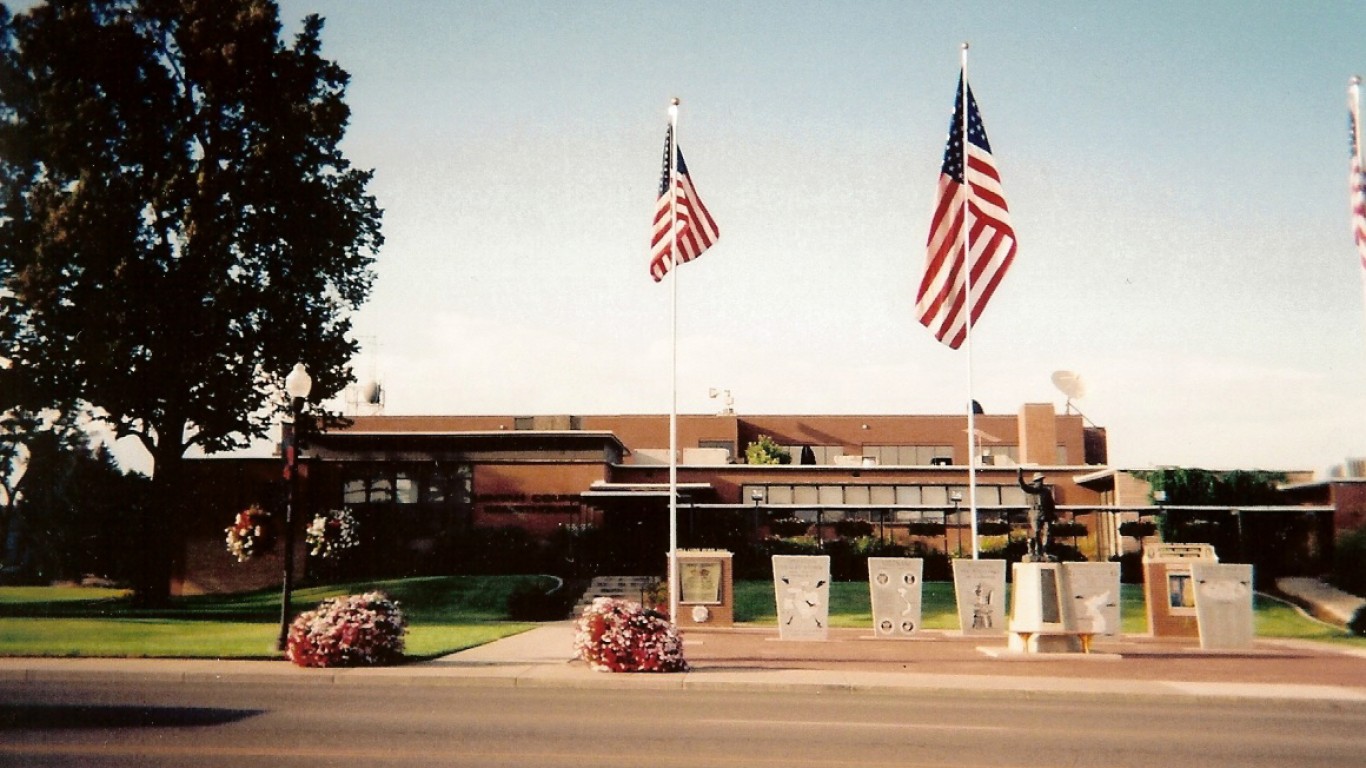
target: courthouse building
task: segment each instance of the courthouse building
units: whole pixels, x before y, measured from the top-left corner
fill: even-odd
[[[1066,541],[1093,559],[1104,559],[1126,548],[1117,526],[1152,507],[1132,476],[1108,467],[1106,431],[1046,404],[1025,404],[1015,414],[975,414],[979,452],[973,489],[969,487],[967,415],[679,415],[679,546],[695,546],[703,534],[721,529],[756,539],[770,536],[779,522],[821,539],[834,538],[853,521],[885,540],[953,553],[971,553],[969,506],[975,500],[979,522],[1017,521],[1029,502],[1017,482],[1017,467],[1044,474],[1065,522],[1080,523]],[[546,540],[566,530],[600,529],[620,544],[620,563],[662,569],[668,542],[669,419],[667,415],[562,416],[374,416],[351,416],[348,424],[307,438],[295,525],[299,532],[316,511],[348,507],[366,531],[366,545],[351,559],[350,574],[365,576],[442,572],[442,555],[477,530],[514,529],[534,540]],[[180,533],[183,544],[173,587],[177,592],[233,591],[279,584],[279,551],[239,564],[224,554],[223,529],[236,512],[254,503],[284,515],[280,459],[208,459],[192,462],[195,513]],[[789,465],[744,464],[745,448],[765,435],[791,452]],[[941,523],[942,535],[917,536],[912,523]],[[1115,488],[1130,490],[1122,500]]]

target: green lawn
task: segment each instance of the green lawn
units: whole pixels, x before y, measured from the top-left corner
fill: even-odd
[[[189,658],[274,658],[279,626],[279,591],[175,598],[167,609],[143,610],[132,607],[125,592],[82,588],[0,588],[0,656],[184,657]],[[550,580],[533,576],[421,578],[312,587],[295,590],[292,604],[296,612],[306,611],[328,597],[379,589],[398,600],[410,622],[406,646],[409,657],[428,658],[472,647],[531,628],[532,624],[506,621],[507,597],[518,584],[532,580],[549,588]]]

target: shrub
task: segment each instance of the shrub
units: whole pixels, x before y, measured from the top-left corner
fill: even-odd
[[[795,518],[788,517],[768,520],[768,526],[771,533],[780,538],[790,538],[804,535],[810,528],[812,523]]]
[[[1366,606],[1362,606],[1356,611],[1348,624],[1348,628],[1353,634],[1361,636],[1366,636]]]
[[[946,531],[946,527],[943,523],[935,522],[911,522],[906,524],[906,529],[909,535],[913,536],[932,537],[943,537]]]
[[[1157,524],[1149,520],[1131,521],[1124,522],[1119,525],[1119,532],[1122,536],[1135,538],[1140,540],[1146,538],[1156,535],[1157,531]]]
[[[834,526],[836,534],[841,537],[850,539],[854,539],[871,536],[874,530],[873,524],[867,520],[855,519],[843,519],[836,522]]]
[[[1329,579],[1332,584],[1340,589],[1356,595],[1366,596],[1366,528],[1360,528],[1339,537],[1335,544],[1332,558],[1333,566]]]
[[[1058,538],[1072,538],[1085,537],[1088,533],[1088,528],[1084,523],[1072,522],[1059,522],[1051,525],[1050,530],[1050,536]]]
[[[323,601],[315,610],[300,614],[294,621],[288,634],[287,655],[290,661],[304,667],[368,666],[395,663],[403,659],[404,635],[407,631],[406,620],[398,604],[381,591],[345,596]]]
[[[577,622],[574,649],[594,670],[618,672],[680,672],[689,669],[683,654],[681,639],[673,626],[658,612],[646,609],[638,603],[610,598],[597,598],[586,608]]]
[[[978,536],[998,536],[1009,535],[1013,529],[1011,523],[1003,521],[979,521],[977,527]]]
[[[507,613],[510,619],[518,621],[546,621],[563,619],[568,616],[575,598],[572,591],[564,588],[563,583],[548,591],[543,589],[534,583],[521,582],[509,594],[507,602]]]

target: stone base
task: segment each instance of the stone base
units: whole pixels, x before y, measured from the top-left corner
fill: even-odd
[[[1089,643],[1084,643],[1081,636],[1074,633],[1019,632],[1011,631],[1008,637],[1008,650],[1019,653],[1076,653],[1089,652]]]

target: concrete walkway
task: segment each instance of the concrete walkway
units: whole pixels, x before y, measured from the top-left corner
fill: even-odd
[[[1366,599],[1344,592],[1318,579],[1303,577],[1287,577],[1276,580],[1276,586],[1281,592],[1305,604],[1312,606],[1319,618],[1344,626],[1348,624],[1359,609],[1366,605]]]

